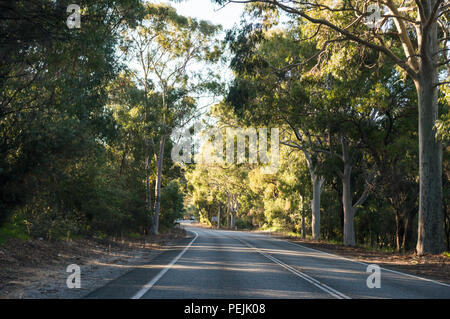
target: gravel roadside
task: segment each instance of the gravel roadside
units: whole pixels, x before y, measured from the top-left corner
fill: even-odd
[[[175,229],[168,233],[158,236],[149,236],[140,239],[102,240],[85,239],[66,242],[49,242],[40,240],[24,241],[14,239],[0,247],[0,299],[74,299],[81,298],[94,290],[119,277],[138,266],[148,263],[167,247],[186,237],[186,232],[182,229]],[[66,272],[67,266],[72,264],[80,265],[81,275],[81,288],[68,289],[66,282],[67,278],[71,273]]]

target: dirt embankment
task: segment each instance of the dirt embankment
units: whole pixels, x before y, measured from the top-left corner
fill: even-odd
[[[169,243],[185,237],[187,233],[182,229],[174,229],[167,233],[156,236],[148,236],[138,239],[109,239],[105,240],[93,239],[81,239],[77,240],[52,242],[41,240],[34,240],[24,241],[16,239],[11,239],[5,244],[0,247],[0,298],[79,298],[91,291],[122,275],[138,265],[148,262],[158,254]],[[71,273],[66,272],[67,266],[75,263],[81,267],[81,289],[68,289],[66,283],[67,278]]]

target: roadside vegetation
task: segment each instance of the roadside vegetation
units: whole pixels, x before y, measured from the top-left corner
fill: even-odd
[[[174,226],[174,221],[184,215],[185,179],[182,170],[165,154],[169,154],[173,143],[169,138],[173,127],[193,116],[195,109],[194,96],[214,89],[214,83],[201,78],[187,64],[192,62],[213,63],[220,55],[220,47],[214,43],[218,27],[211,24],[180,16],[170,6],[149,4],[136,0],[122,1],[88,1],[83,3],[82,24],[79,29],[69,29],[65,22],[67,1],[15,1],[2,5],[0,100],[0,244],[4,244],[9,238],[55,240],[69,240],[84,237],[106,238],[133,237],[166,232]],[[151,60],[158,51],[158,60]]]

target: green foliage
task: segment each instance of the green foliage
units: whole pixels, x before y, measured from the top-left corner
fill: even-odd
[[[115,1],[85,1],[82,6],[81,29],[70,29],[65,25],[66,9],[69,2],[40,1],[36,2],[20,1],[9,2],[1,18],[0,83],[0,224],[4,235],[39,237],[47,239],[62,239],[80,235],[108,236],[129,233],[144,234],[150,226],[149,212],[145,210],[144,157],[142,147],[145,135],[158,123],[156,114],[146,123],[142,122],[144,93],[130,78],[130,72],[125,69],[116,52],[124,27],[135,28],[147,13],[157,16],[159,12],[147,12],[140,0],[126,0],[119,3]],[[173,206],[166,208],[168,221],[182,209],[180,190],[169,183],[167,195]],[[179,99],[184,107],[193,108],[193,100],[186,98],[186,90],[171,90],[169,96],[170,101]],[[168,160],[163,163],[168,167],[169,179],[180,177],[180,171]],[[194,28],[193,22],[172,12],[168,14],[179,23]],[[149,103],[155,108],[162,97],[156,93],[150,96]],[[206,33],[215,31],[209,25],[195,25]]]
[[[0,246],[8,241],[9,238],[17,238],[23,240],[28,240],[30,237],[27,230],[27,225],[25,221],[15,218],[13,221],[6,223],[0,227]]]
[[[185,213],[184,204],[184,195],[181,191],[178,181],[174,180],[167,185],[162,189],[161,202],[161,207],[160,222],[162,226],[168,227],[172,227],[176,219],[182,218]]]

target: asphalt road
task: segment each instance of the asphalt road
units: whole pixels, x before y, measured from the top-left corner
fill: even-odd
[[[369,265],[312,249],[290,242],[276,239],[255,233],[203,229],[184,225],[192,236],[157,256],[150,264],[135,269],[86,296],[86,298],[110,298],[191,299],[204,298],[208,299],[223,298],[239,299],[260,298],[283,298],[287,299],[330,298],[346,299],[363,298],[450,298],[450,285],[382,268],[379,277],[380,288],[369,288],[366,281],[373,272],[366,272]]]

